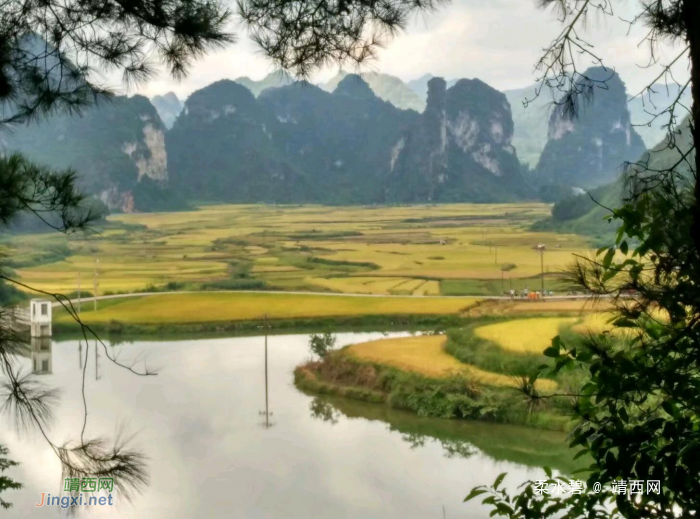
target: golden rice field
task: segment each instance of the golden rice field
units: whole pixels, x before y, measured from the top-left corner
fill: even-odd
[[[345,317],[379,315],[436,315],[459,314],[477,302],[474,298],[433,298],[422,300],[420,304],[410,297],[379,298],[375,297],[321,295],[229,292],[223,293],[203,292],[197,293],[163,294],[111,300],[99,302],[98,311],[92,311],[92,303],[84,305],[81,319],[87,324],[101,324],[117,321],[124,323],[141,325],[154,324],[185,324],[230,322],[262,319],[266,316],[270,319],[287,319]],[[57,312],[56,321],[64,323],[71,322],[71,317],[64,312]]]
[[[571,262],[573,254],[588,254],[590,245],[584,236],[530,231],[532,223],[549,215],[547,204],[524,203],[520,204],[465,204],[388,207],[353,207],[246,205],[206,206],[187,212],[110,215],[106,226],[89,235],[32,235],[4,238],[1,245],[13,248],[21,260],[13,266],[15,275],[28,284],[54,292],[71,293],[80,288],[91,292],[96,279],[98,294],[141,291],[164,287],[195,290],[202,288],[258,288],[376,294],[421,295],[480,295],[500,292],[510,286],[539,288],[540,256],[532,247],[545,242],[544,264],[548,283],[554,283],[556,274]],[[505,273],[500,268],[507,263],[516,267]]]
[[[608,313],[599,313],[597,314],[593,314],[586,316],[578,323],[572,327],[572,330],[581,334],[598,334],[613,330],[610,320],[612,318],[612,314]],[[620,328],[618,331],[622,331]]]
[[[515,353],[540,354],[551,344],[551,339],[558,335],[561,328],[576,323],[579,319],[575,317],[544,317],[540,318],[534,318],[516,319],[489,325],[479,326],[473,332],[479,337],[499,345],[504,350]]]
[[[611,307],[610,303],[604,300],[598,301],[587,299],[551,299],[543,301],[521,301],[517,300],[511,305],[508,308],[511,313],[550,313],[554,312],[561,313],[574,313],[578,314],[603,312]]]
[[[452,375],[465,375],[476,382],[485,385],[504,387],[516,387],[518,383],[516,379],[505,375],[486,371],[471,365],[463,363],[451,355],[445,352],[444,346],[447,339],[444,335],[423,336],[383,339],[352,345],[343,350],[348,354],[360,360],[386,365],[432,377],[446,377]],[[550,391],[556,389],[556,382],[549,380],[539,380],[537,383],[540,390]]]

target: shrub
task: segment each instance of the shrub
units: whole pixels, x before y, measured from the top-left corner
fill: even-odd
[[[309,341],[309,345],[311,352],[320,358],[323,359],[335,348],[336,338],[330,331],[323,334],[311,334]]]

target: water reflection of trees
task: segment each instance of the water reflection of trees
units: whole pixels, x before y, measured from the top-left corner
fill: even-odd
[[[341,413],[335,409],[332,404],[320,398],[316,397],[310,402],[310,411],[312,417],[332,424],[336,424]]]
[[[466,459],[480,453],[498,461],[506,461],[532,467],[547,466],[568,474],[589,464],[590,460],[584,459],[574,460],[564,433],[512,425],[483,422],[420,417],[410,412],[392,409],[384,405],[373,404],[345,398],[324,395],[313,398],[310,404],[311,417],[336,425],[341,419],[359,419],[382,422],[387,425],[388,430],[396,433],[413,448],[423,448],[434,442],[440,445],[446,457]]]
[[[412,449],[424,447],[427,443],[434,442],[440,444],[444,451],[446,456],[450,458],[467,458],[479,451],[468,441],[456,438],[443,438],[419,432],[402,430],[394,425],[389,423],[389,430],[399,432],[403,441],[409,444]],[[331,424],[336,424],[341,416],[349,416],[337,408],[329,401],[320,397],[314,397],[310,404],[310,411],[313,418],[318,419]]]
[[[424,434],[413,432],[401,433],[402,440],[408,443],[412,449],[425,446],[429,442],[435,442],[439,443],[445,452],[446,457],[451,458],[469,458],[479,451],[469,442],[465,440],[451,439],[446,439],[434,437]],[[388,430],[393,431],[398,430],[390,425]]]

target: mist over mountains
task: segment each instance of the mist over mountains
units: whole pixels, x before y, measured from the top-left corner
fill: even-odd
[[[141,96],[121,97],[86,110],[84,118],[59,116],[0,137],[0,148],[5,153],[15,150],[55,167],[74,167],[80,175],[83,188],[103,200],[113,211],[147,211],[177,209],[192,201],[328,203],[341,204],[471,202],[495,202],[536,199],[543,188],[555,186],[565,194],[573,187],[593,188],[615,179],[624,160],[633,160],[647,147],[630,123],[629,107],[639,108],[628,99],[622,79],[613,74],[607,90],[596,93],[586,115],[563,127],[552,113],[550,103],[543,95],[526,109],[521,102],[535,87],[501,93],[479,80],[445,80],[427,75],[408,83],[382,73],[348,74],[342,71],[321,86],[294,81],[286,74],[272,73],[258,82],[247,78],[220,81],[194,92],[184,103],[172,92],[149,101]]]
[[[551,218],[540,225],[544,229],[594,235],[602,238],[601,243],[609,241],[609,236],[617,231],[617,223],[605,221],[605,217],[610,214],[606,208],[619,207],[630,195],[630,187],[626,181],[626,174],[621,174],[614,181],[591,190],[587,193],[569,196],[554,205]],[[695,155],[689,117],[677,129],[671,146],[668,136],[653,148],[644,152],[635,159],[634,163],[646,165],[651,171],[663,171],[675,166],[675,171],[680,174],[676,184],[691,189],[693,173],[690,166],[694,162]],[[629,173],[644,175],[644,169],[634,165]],[[681,160],[687,155],[688,160]]]

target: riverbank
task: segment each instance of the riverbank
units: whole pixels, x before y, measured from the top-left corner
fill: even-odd
[[[431,377],[379,363],[365,362],[339,351],[331,354],[322,361],[309,362],[297,367],[294,373],[295,385],[300,389],[318,394],[339,396],[383,405],[395,409],[412,411],[420,416],[454,419],[470,419],[527,426],[556,431],[569,431],[571,424],[567,404],[558,398],[538,400],[535,406],[520,390],[526,379],[513,379],[512,384],[497,385],[492,382],[486,383],[467,373],[457,373],[449,376]]]
[[[80,321],[101,333],[157,335],[168,333],[236,333],[264,328],[280,330],[367,327],[377,330],[402,328],[411,329],[428,327],[444,329],[465,325],[469,319],[487,316],[512,316],[532,313],[556,315],[594,310],[586,299],[552,299],[545,301],[536,301],[467,297],[451,297],[381,296],[292,293],[239,292],[204,292],[147,293],[133,296],[108,296],[97,301],[97,311],[93,300],[82,300]],[[80,331],[80,325],[58,304],[54,304],[54,332],[68,334]],[[77,311],[79,302],[72,300],[72,308]]]
[[[571,328],[580,319],[569,317],[532,317],[514,320],[494,318],[477,320],[459,328],[449,329],[445,335],[426,335],[404,338],[379,340],[353,345],[330,353],[323,359],[305,363],[295,369],[295,384],[301,389],[320,394],[334,395],[380,404],[392,408],[412,411],[421,416],[462,419],[472,419],[524,425],[551,430],[568,431],[571,425],[571,403],[569,399],[551,395],[570,392],[581,384],[580,374],[564,373],[553,379],[540,379],[532,383],[529,377],[541,366],[552,362],[541,353],[551,338],[561,332],[573,340]],[[520,351],[509,350],[509,343],[498,332],[513,329],[514,324],[521,329],[518,335]],[[492,341],[483,337],[484,333],[491,333]]]
[[[407,328],[430,325],[445,326],[460,323],[463,314],[479,302],[477,298],[434,297],[391,297],[316,295],[304,294],[223,292],[219,293],[200,292],[196,293],[166,293],[147,296],[100,301],[95,311],[92,304],[84,305],[80,317],[82,322],[95,330],[117,333],[131,333],[156,334],[175,329],[188,332],[216,332],[235,331],[265,327],[282,329],[315,326],[402,326]],[[54,328],[58,333],[78,330],[80,326],[64,309],[60,308],[55,311]]]
[[[87,321],[83,321],[92,331],[109,336],[158,337],[201,336],[225,336],[258,335],[267,330],[271,334],[294,333],[316,333],[331,330],[335,333],[339,332],[366,331],[379,331],[383,332],[413,330],[441,330],[466,325],[469,321],[468,317],[457,315],[426,315],[387,314],[372,316],[280,319],[262,318],[251,320],[236,320],[228,321],[139,324],[117,321],[91,323]],[[81,326],[76,322],[67,320],[53,324],[53,333],[61,338],[73,337],[77,338],[82,337]]]

